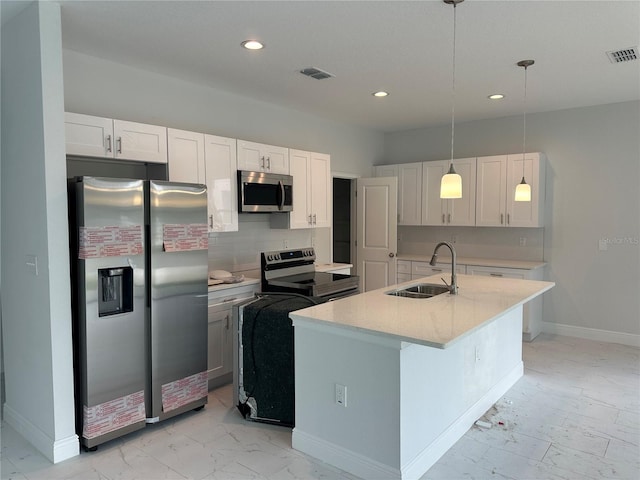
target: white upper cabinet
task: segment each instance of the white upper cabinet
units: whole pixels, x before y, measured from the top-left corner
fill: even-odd
[[[523,175],[523,154],[478,157],[477,162],[476,221],[476,225],[483,226],[540,227],[544,225],[543,215],[545,190],[544,186],[545,170],[545,163],[544,156],[539,153],[526,153],[524,160],[524,175],[527,182],[531,187],[532,197],[531,202],[515,202],[514,198],[516,185],[520,183]]]
[[[403,164],[378,166],[374,167],[374,173],[376,177],[398,177],[398,225],[421,225],[423,188],[422,184],[423,180],[422,171],[424,165],[420,162]]]
[[[422,177],[422,216],[421,221],[422,225],[447,226],[475,226],[476,178],[476,158],[471,158],[453,159],[454,170],[462,176],[462,199],[440,199],[440,184],[443,175],[447,173],[451,160],[423,162]]]
[[[238,231],[236,159],[236,143],[235,139],[173,129],[168,129],[169,173],[169,180],[173,181],[205,184],[207,188],[208,202],[208,221],[209,231],[215,232]]]
[[[204,134],[200,133],[186,131],[169,128],[167,129],[168,149],[168,169],[170,181],[206,184],[205,165]]]
[[[241,140],[237,140],[237,166],[238,170],[242,170],[286,174],[290,174],[289,161],[289,153],[288,148],[263,144]]]
[[[66,154],[71,155],[110,158],[156,163],[167,163],[167,131],[165,127],[92,116],[66,112],[65,117]]]
[[[332,209],[332,200],[330,156],[326,154],[289,149],[290,173],[293,178],[293,210],[288,213],[280,213],[271,215],[271,225],[275,228],[288,228],[292,229],[326,227],[331,227]]]
[[[237,186],[237,159],[236,140],[229,138],[205,134],[205,168],[206,184],[208,188],[208,200],[209,228],[213,231],[219,232],[232,231],[238,231]]]
[[[524,157],[524,174],[525,180],[531,187],[531,202],[515,202],[515,188],[521,182],[523,174],[523,154],[508,155],[507,179],[507,206],[506,206],[508,225],[514,227],[544,227],[544,214],[546,163],[544,155],[540,153],[526,153]]]

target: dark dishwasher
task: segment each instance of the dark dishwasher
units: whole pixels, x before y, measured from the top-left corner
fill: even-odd
[[[293,427],[295,422],[294,346],[294,329],[288,313],[324,302],[322,298],[290,294],[276,294],[268,293],[255,300],[238,306],[237,323],[238,341],[234,353],[237,363],[234,375],[234,398],[236,406],[245,419],[261,422]]]

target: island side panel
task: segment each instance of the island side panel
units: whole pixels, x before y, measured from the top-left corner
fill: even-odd
[[[430,468],[521,376],[523,371],[521,326],[522,320],[522,306],[510,311],[447,348],[437,349],[415,344],[401,350],[401,478],[418,478]]]
[[[400,341],[306,321],[293,315],[295,328],[295,382],[296,408],[292,444],[294,448],[364,478],[400,478]],[[335,384],[345,385],[347,389],[347,407],[339,406],[335,400]]]

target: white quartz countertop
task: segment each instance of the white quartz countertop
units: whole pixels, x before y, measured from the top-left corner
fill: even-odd
[[[222,283],[208,286],[208,292],[213,292],[227,289],[240,287],[250,285],[257,284],[261,283],[259,279],[249,278],[245,278],[243,281],[235,283]]]
[[[329,326],[394,337],[407,342],[440,348],[444,348],[497,318],[506,312],[523,304],[553,287],[556,283],[539,281],[488,277],[484,276],[458,275],[459,295],[442,294],[428,299],[419,299],[386,295],[385,292],[421,283],[442,283],[438,275],[410,281],[300,310],[290,313],[294,326],[297,319],[315,322]]]
[[[346,268],[352,268],[353,266],[352,264],[342,263],[327,263],[323,264],[315,264],[315,272],[329,272]]]
[[[546,262],[534,261],[510,260],[502,259],[467,257],[456,256],[457,264],[492,267],[508,268],[532,270],[545,266]],[[405,254],[397,253],[397,260],[419,261],[428,262],[431,260],[431,255]],[[438,263],[451,263],[451,257],[438,254]]]

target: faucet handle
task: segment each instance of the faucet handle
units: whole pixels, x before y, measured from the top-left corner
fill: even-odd
[[[449,288],[451,288],[451,285],[447,283],[445,279],[441,277],[441,279],[445,285]]]

